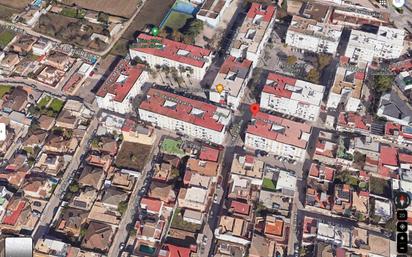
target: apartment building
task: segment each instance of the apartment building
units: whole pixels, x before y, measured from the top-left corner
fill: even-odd
[[[269,38],[272,30],[275,19],[275,6],[266,6],[256,3],[252,3],[251,7],[248,12],[246,17],[233,42],[229,54],[237,58],[244,58],[253,61],[253,67],[255,67],[263,50],[265,45]]]
[[[164,38],[156,37],[142,33],[137,38],[137,44],[130,47],[130,55],[132,59],[137,57],[146,62],[152,67],[159,65],[161,66],[165,65],[171,68],[173,67],[180,70],[183,68],[192,75],[194,79],[202,80],[211,62],[213,56],[211,51],[203,48],[178,42]]]
[[[327,108],[338,109],[338,106],[342,108],[347,112],[357,112],[362,107],[361,102],[362,98],[362,91],[364,83],[365,75],[365,68],[358,67],[354,67],[349,65],[349,58],[345,57],[340,57],[340,64],[336,71],[334,81],[330,92],[328,98],[327,104]]]
[[[141,120],[151,123],[156,126],[203,140],[209,141],[218,144],[222,144],[225,137],[227,127],[231,119],[231,114],[230,110],[212,105],[204,102],[185,97],[169,92],[158,89],[151,88],[147,93],[147,98],[139,105],[139,115]]]
[[[312,129],[310,125],[304,123],[300,123],[279,117],[260,112],[255,115],[247,129],[246,133],[245,142],[246,147],[262,150],[273,153],[273,154],[286,157],[300,161],[303,161],[305,157],[305,153],[307,145]]]
[[[288,29],[286,36],[286,44],[294,48],[312,52],[323,53],[335,54],[340,41],[341,36],[343,28],[344,27],[339,25],[335,25],[325,22],[319,22],[313,19],[308,19],[303,17],[297,16],[293,16],[292,21]]]
[[[230,4],[233,0],[206,0],[203,4],[196,16],[197,19],[201,20],[210,26],[214,28],[218,25],[222,18],[226,9]]]
[[[96,98],[99,108],[104,109],[123,114],[129,113],[133,111],[133,99],[141,92],[141,88],[148,77],[148,73],[142,69],[144,69],[144,65],[131,66],[126,60],[122,60],[114,69],[108,78],[100,88],[96,94]]]
[[[377,30],[367,32],[359,30],[352,30],[348,44],[344,55],[348,57],[355,63],[370,63],[374,58],[385,59],[397,59],[402,53],[404,46],[405,31],[404,30],[392,28],[384,26],[380,26]]]
[[[325,89],[324,86],[315,84],[278,74],[274,73],[269,73],[267,80],[261,95],[260,107],[264,109],[274,111],[311,121],[316,121],[319,115],[321,103]]]
[[[231,109],[236,110],[240,104],[241,100],[244,95],[247,84],[252,74],[252,61],[245,59],[241,60],[236,58],[232,56],[229,56],[221,67],[211,87],[209,99],[214,102],[224,104],[231,108]],[[217,85],[223,85],[223,91],[219,93],[216,89]]]

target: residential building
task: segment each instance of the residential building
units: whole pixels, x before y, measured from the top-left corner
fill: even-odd
[[[208,68],[211,64],[212,55],[211,51],[203,48],[174,41],[165,38],[157,37],[141,33],[137,38],[137,44],[130,47],[130,55],[132,59],[137,57],[146,62],[153,67],[157,65],[164,66],[173,67],[180,70],[183,68],[192,75],[194,79],[201,80],[204,76]]]
[[[256,67],[265,45],[270,37],[275,19],[275,6],[270,5],[268,6],[256,3],[252,3],[244,21],[237,34],[232,44],[230,51],[230,55],[236,58],[245,58],[253,62],[253,67]]]
[[[127,60],[122,60],[113,70],[112,72],[98,91],[96,95],[96,99],[97,103],[100,108],[123,114],[133,112],[133,101],[137,94],[141,93],[141,88],[148,78],[148,73],[144,69],[144,65],[140,64],[135,66],[130,65]]]
[[[231,119],[231,113],[229,110],[196,100],[165,91],[152,88],[147,93],[147,98],[139,105],[139,115],[141,120],[152,123],[153,125],[190,136],[196,138],[209,141],[218,144],[222,144],[224,140],[227,127]]]
[[[402,99],[404,98],[400,96],[396,90],[392,90],[391,92],[386,94],[382,95],[377,112],[378,117],[383,117],[392,122],[397,123],[401,125],[407,126],[412,125],[412,110],[410,106],[407,102]]]
[[[260,107],[267,110],[273,111],[297,117],[305,120],[316,121],[320,112],[320,107],[323,96],[325,90],[324,86],[319,85],[274,73],[269,73],[266,83],[261,94]]]
[[[357,63],[370,63],[374,58],[383,59],[396,59],[403,53],[405,32],[403,29],[398,29],[382,26],[380,26],[377,31],[371,32],[367,32],[359,30],[351,30],[351,34],[349,40],[345,53],[345,56],[350,58],[351,61]]]
[[[246,147],[262,150],[273,153],[273,154],[286,157],[300,161],[304,161],[308,141],[310,137],[312,129],[310,125],[304,123],[300,123],[264,113],[260,112],[253,116],[252,123],[248,125],[246,133],[245,142]]]
[[[351,5],[343,5],[334,7],[330,19],[331,23],[354,28],[359,28],[363,25],[369,25],[378,26],[387,25],[390,23],[390,19],[389,13],[385,12],[379,12],[369,8],[363,6]]]
[[[178,206],[182,208],[186,208],[203,212],[205,211],[208,203],[208,189],[206,189],[198,187],[191,187],[187,189],[181,187],[178,198]]]
[[[61,71],[68,71],[71,67],[75,61],[75,59],[61,52],[53,51],[51,51],[43,61],[44,64],[52,67]]]
[[[37,43],[33,44],[32,49],[34,55],[41,56],[45,55],[48,53],[49,53],[53,46],[50,40],[49,40],[45,38],[40,38],[35,42]]]
[[[362,95],[362,91],[364,83],[365,75],[365,69],[358,66],[349,66],[349,58],[345,57],[340,57],[340,64],[337,69],[332,87],[329,94],[327,103],[326,107],[334,109],[343,109],[347,112],[356,112],[360,110],[361,106]]]
[[[230,4],[233,0],[207,0],[203,2],[203,4],[200,9],[196,14],[196,18],[203,21],[204,22],[208,25],[214,28],[217,27],[219,23],[224,15],[226,9]]]
[[[242,245],[246,245],[250,244],[250,240],[247,235],[248,233],[248,222],[242,219],[226,216],[221,216],[219,224],[214,233],[215,237],[219,240],[235,243]]]
[[[245,155],[235,154],[235,155],[232,162],[231,169],[231,174],[235,174],[257,179],[259,180],[263,177],[263,172],[264,162],[255,157],[251,155]]]
[[[252,62],[246,59],[240,60],[230,55],[225,61],[221,67],[212,85],[209,94],[209,99],[214,102],[219,103],[226,105],[232,109],[236,110],[240,104],[240,102],[244,95],[247,84],[252,74]],[[221,85],[223,90],[224,91],[218,92],[216,88],[217,85]]]
[[[338,117],[337,128],[338,131],[344,131],[354,133],[358,133],[366,135],[370,135],[369,134],[371,130],[372,122],[372,117],[370,116],[362,116],[357,112],[341,112]]]
[[[82,248],[93,250],[99,249],[99,251],[108,252],[112,242],[115,233],[114,229],[110,225],[98,222],[92,221],[89,225],[86,232],[81,244]]]
[[[325,53],[334,54],[337,52],[337,48],[339,44],[343,28],[344,27],[339,25],[335,25],[325,22],[319,22],[315,20],[302,17],[294,15],[291,22],[286,35],[286,44],[293,48],[319,53]]]

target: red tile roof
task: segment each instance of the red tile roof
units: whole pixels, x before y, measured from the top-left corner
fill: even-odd
[[[105,81],[98,91],[96,95],[100,97],[105,97],[108,93],[114,95],[114,100],[118,102],[123,102],[123,101],[135,84],[138,79],[142,73],[145,65],[140,64],[135,66],[131,66],[126,60],[122,60],[114,69],[113,71]],[[118,81],[120,77],[122,81]]]
[[[398,62],[390,65],[390,67],[391,71],[396,72],[406,71],[412,69],[412,58],[407,60]]]
[[[247,17],[250,18],[254,18],[258,15],[259,15],[263,16],[263,20],[266,22],[270,22],[273,16],[275,11],[275,7],[271,5],[267,6],[266,10],[262,9],[263,5],[256,3],[252,3],[252,5],[249,10],[247,14]]]
[[[309,233],[311,232],[311,228],[313,227],[317,227],[317,220],[306,216],[304,218],[304,226],[303,224],[304,233]]]
[[[399,156],[399,162],[404,163],[408,163],[412,164],[412,155],[408,154],[400,153]]]
[[[354,127],[355,128],[365,130],[369,130],[369,127],[367,123],[369,121],[364,117],[363,117],[360,115],[359,114],[350,112],[350,113],[341,112],[339,115],[338,120],[339,125]]]
[[[398,164],[398,158],[397,160],[398,150],[395,148],[384,146],[382,146],[380,152],[380,161],[382,165],[384,165],[397,166]]]
[[[6,213],[6,214],[3,218],[3,224],[11,225],[15,225],[26,204],[26,202],[24,201],[20,201],[15,209],[10,212],[12,213]]]
[[[133,130],[136,126],[137,122],[131,119],[126,119],[126,120],[123,125],[121,130],[124,132],[129,132]]]
[[[218,160],[220,151],[216,149],[210,147],[204,146],[202,146],[199,157],[199,159],[208,161],[212,161],[217,162]]]
[[[185,64],[198,67],[203,67],[206,63],[203,58],[210,55],[211,51],[203,48],[174,41],[160,37],[156,37],[141,33],[137,38],[138,43],[142,44],[142,47],[137,47],[133,48],[133,50],[160,57],[176,61]],[[178,50],[183,50],[189,52],[189,54],[183,55],[178,54]],[[154,44],[160,47],[150,47],[145,45],[147,44]]]
[[[305,123],[301,123],[293,121],[279,117],[260,112],[259,112],[253,117],[256,121],[248,126],[247,133],[251,134],[272,140],[282,143],[295,146],[301,148],[306,148],[307,142],[306,140],[301,139],[302,133],[311,133],[311,126]],[[275,131],[273,126],[277,126]]]
[[[162,206],[162,201],[158,200],[159,199],[154,199],[146,197],[143,197],[141,200],[141,206],[145,206],[145,208],[147,211],[159,213]]]
[[[245,215],[249,215],[250,207],[250,205],[246,203],[242,203],[237,201],[232,201],[231,204],[231,208],[233,208],[235,213],[237,213]]]
[[[214,105],[199,101],[188,98],[162,90],[151,88],[147,93],[147,99],[140,104],[139,109],[146,110],[152,112],[189,123],[202,127],[217,131],[223,131],[224,126],[216,120],[213,117],[217,109]],[[177,104],[174,109],[164,106],[166,100],[172,101]],[[202,116],[191,114],[191,112],[194,108],[198,109],[204,112]]]
[[[190,255],[192,251],[190,248],[188,248],[177,246],[170,244],[166,244],[164,248],[164,249],[168,251],[168,254],[163,257],[190,257]]]
[[[265,234],[273,235],[278,236],[282,236],[283,232],[284,223],[283,220],[279,219],[276,219],[274,222],[272,221],[266,223],[265,228]]]
[[[280,97],[287,98],[291,98],[293,92],[285,88],[286,85],[292,85],[292,86],[296,84],[297,79],[279,74],[274,73],[270,73],[269,72],[268,77],[266,83],[268,84],[264,86],[263,91],[264,92],[269,94],[273,94]]]
[[[396,131],[400,132],[401,130],[401,126],[402,125],[391,122],[387,122],[385,125],[385,135],[390,135],[390,136],[394,135],[395,130]]]
[[[251,61],[247,59],[243,59],[243,61],[240,61],[236,58],[232,56],[228,56],[225,60],[219,71],[219,73],[227,74],[230,72],[228,71],[237,72],[238,70],[245,69],[249,70],[252,65],[252,61]]]

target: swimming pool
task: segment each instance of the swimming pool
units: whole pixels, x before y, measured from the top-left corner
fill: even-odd
[[[157,249],[146,245],[141,244],[139,248],[139,251],[143,253],[150,254],[150,255],[155,253],[156,250]]]
[[[160,24],[160,28],[164,28],[163,27],[169,18],[172,13],[180,13],[188,15],[195,17],[196,13],[200,10],[190,3],[186,2],[178,1],[176,1],[171,8],[167,13],[164,18]]]

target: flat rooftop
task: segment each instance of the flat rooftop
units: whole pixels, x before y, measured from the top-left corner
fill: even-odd
[[[182,96],[173,93],[158,89],[151,88],[147,93],[147,98],[140,104],[139,109],[148,111],[196,125],[202,127],[217,131],[221,131],[224,129],[226,120],[230,115],[230,111],[226,109],[218,107],[214,105]]]
[[[365,72],[363,69],[350,67],[348,64],[349,58],[345,57],[341,57],[340,64],[335,74],[334,82],[331,91],[336,94],[341,94],[346,93],[350,90],[351,98],[361,99],[362,88],[364,83],[365,76]]]
[[[321,37],[322,39],[326,39],[330,41],[339,41],[343,30],[343,26],[330,24],[331,23],[322,23],[312,19],[309,19],[294,15],[292,21],[287,31],[292,31],[303,34],[310,35],[314,37]]]
[[[252,123],[248,126],[247,133],[272,140],[282,143],[295,146],[301,148],[306,148],[310,136],[311,130],[311,126],[305,123],[301,123],[293,121],[279,117],[260,112],[258,112],[253,118]]]
[[[189,65],[198,67],[202,67],[206,64],[207,60],[205,57],[211,57],[211,51],[203,48],[178,42],[164,38],[156,37],[141,33],[137,38],[137,42],[136,46],[131,48],[135,51],[144,53],[172,60],[181,63]]]

